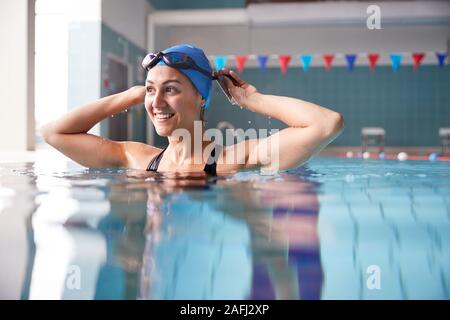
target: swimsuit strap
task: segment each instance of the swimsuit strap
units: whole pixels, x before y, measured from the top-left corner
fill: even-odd
[[[209,175],[213,176],[217,176],[216,167],[217,169],[217,160],[220,155],[220,152],[222,148],[222,146],[216,144],[212,150],[209,158],[204,168],[204,172]]]
[[[223,147],[219,145],[215,145],[215,146],[212,150],[209,158],[205,166],[203,171],[207,174],[209,175],[216,176],[217,174],[216,169],[217,165],[216,161],[220,154],[220,150]],[[166,146],[157,156],[156,156],[152,159],[148,166],[146,171],[150,171],[157,172],[158,167],[163,155],[167,148]]]
[[[164,152],[166,151],[167,147],[165,147],[159,154],[152,159],[147,168],[146,171],[151,171],[156,172],[158,168],[160,162],[162,158]]]

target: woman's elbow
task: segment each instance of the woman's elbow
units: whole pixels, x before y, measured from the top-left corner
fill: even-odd
[[[52,123],[47,123],[49,124],[43,125],[40,129],[40,131],[41,135],[45,142],[51,145],[52,143],[50,142],[54,139],[52,139],[56,134],[55,130],[52,129]]]
[[[343,131],[345,124],[344,118],[343,115],[337,112],[332,112],[328,117],[326,124],[325,135],[328,137],[336,137]]]

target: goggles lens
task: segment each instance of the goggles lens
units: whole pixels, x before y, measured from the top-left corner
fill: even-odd
[[[169,65],[187,68],[193,67],[195,63],[188,55],[183,53],[171,52],[172,53],[165,54],[163,57],[164,61]]]

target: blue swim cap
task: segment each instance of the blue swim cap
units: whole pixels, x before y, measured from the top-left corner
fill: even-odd
[[[185,75],[189,79],[205,101],[205,109],[209,106],[211,89],[212,85],[212,79],[207,77],[200,72],[194,69],[176,69]],[[207,71],[212,74],[212,68],[210,64],[208,59],[202,49],[193,46],[188,44],[183,44],[181,45],[177,45],[166,49],[162,51],[163,53],[178,52],[184,53],[191,57],[199,67]],[[162,60],[157,64],[164,64],[166,63]]]

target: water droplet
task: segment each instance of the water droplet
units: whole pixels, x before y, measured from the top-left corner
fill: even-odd
[[[251,124],[251,121],[248,121],[248,124]]]
[[[113,116],[115,115],[111,115],[111,118],[115,117]]]
[[[126,114],[128,111],[128,109],[125,109]]]

